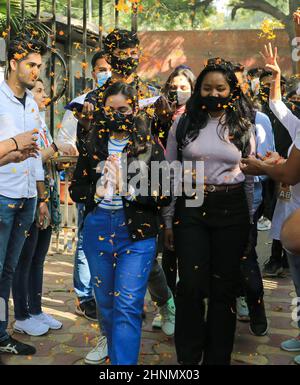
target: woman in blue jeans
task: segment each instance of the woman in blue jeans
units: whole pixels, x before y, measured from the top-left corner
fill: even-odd
[[[159,230],[158,213],[159,207],[170,203],[170,198],[162,195],[160,184],[149,187],[151,162],[164,160],[163,149],[152,140],[150,129],[151,119],[145,113],[136,115],[136,89],[118,81],[106,90],[103,97],[103,106],[94,117],[94,124],[80,152],[79,158],[70,189],[71,197],[75,202],[85,202],[86,214],[83,231],[83,248],[89,264],[97,303],[101,317],[101,324],[108,341],[108,353],[111,363],[117,365],[137,365],[141,338],[142,314],[144,300],[148,279],[156,253],[156,238]],[[140,190],[146,186],[146,192]],[[127,177],[123,176],[127,170]],[[126,181],[129,187],[125,186]]]
[[[35,86],[32,90],[35,100],[39,108],[42,122],[42,129],[40,133],[41,152],[44,166],[45,178],[46,196],[44,204],[47,204],[51,218],[43,223],[39,223],[39,211],[36,212],[36,219],[29,230],[28,236],[24,244],[14,276],[12,290],[14,302],[15,321],[14,328],[15,331],[33,336],[40,336],[45,334],[51,329],[61,329],[62,323],[50,315],[43,312],[42,307],[42,294],[44,262],[50,245],[52,231],[58,231],[61,217],[60,214],[59,199],[57,186],[56,171],[49,160],[55,153],[57,149],[52,139],[43,117],[44,113],[47,96],[45,92],[43,81],[38,79]]]

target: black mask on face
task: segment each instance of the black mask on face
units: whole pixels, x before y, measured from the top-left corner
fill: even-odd
[[[168,100],[170,103],[174,103],[174,102],[178,103],[177,92],[178,91],[172,90],[174,91],[169,91],[168,96]]]
[[[300,101],[296,101],[292,100],[291,103],[293,103],[299,110],[300,108]]]
[[[270,94],[270,88],[265,86],[264,87],[260,87],[259,92],[260,99],[264,102],[268,103]]]
[[[200,104],[206,107],[208,111],[215,112],[219,111],[224,110],[224,106],[227,106],[230,101],[231,101],[231,97],[230,96],[225,98],[221,97],[208,96],[206,97],[200,97]]]
[[[134,119],[133,114],[125,115],[118,112],[113,112],[108,115],[105,114],[107,113],[103,113],[103,118],[105,123],[105,127],[111,132],[124,132],[124,131],[129,133],[132,132],[134,123]]]
[[[111,57],[111,65],[114,71],[124,76],[129,76],[136,71],[137,68],[139,64],[139,59],[131,57],[130,57],[126,59],[121,59],[113,55]]]

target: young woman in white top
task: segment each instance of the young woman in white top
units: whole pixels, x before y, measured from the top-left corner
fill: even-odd
[[[279,157],[277,153],[270,153],[267,159],[261,160],[255,159],[242,160],[245,165],[244,172],[254,175],[266,174],[275,180],[292,186],[290,199],[285,201],[279,200],[277,202],[272,225],[272,233],[279,238],[285,220],[300,207],[300,121],[286,106],[282,101],[280,83],[281,71],[277,61],[277,47],[274,51],[270,43],[269,46],[265,46],[264,56],[267,68],[271,70],[273,74],[273,79],[270,94],[270,107],[274,113],[287,129],[293,141],[293,143],[289,150],[289,156],[287,161]],[[300,258],[287,250],[289,264],[296,291],[298,297],[300,297]],[[281,344],[281,348],[288,351],[300,351],[300,332],[297,338],[285,341]],[[300,364],[300,355],[295,358],[295,362]],[[298,321],[298,326],[300,329],[300,321]],[[297,316],[300,316],[300,311]]]

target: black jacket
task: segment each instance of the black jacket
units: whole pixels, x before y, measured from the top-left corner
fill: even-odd
[[[83,146],[81,146],[78,160],[71,185],[69,189],[71,197],[76,203],[85,203],[85,216],[96,207],[96,203],[94,199],[97,182],[101,175],[95,171],[99,162],[107,160],[108,154],[108,133],[101,132],[95,127],[88,135]],[[159,185],[159,191],[151,193],[151,186],[148,185],[149,191],[148,196],[137,196],[134,201],[130,201],[122,197],[125,214],[130,235],[133,241],[136,241],[157,236],[159,229],[159,211],[160,207],[169,205],[171,201],[171,196],[161,196],[162,174],[160,172]],[[151,161],[165,161],[163,149],[158,144],[153,144],[149,147],[148,156],[148,170],[149,180],[151,180],[151,171],[149,166]],[[131,157],[128,153],[128,144],[122,152],[127,154],[128,168],[132,161],[137,159],[142,160],[143,156],[136,158]],[[128,181],[138,174],[139,170],[134,174],[128,172]]]

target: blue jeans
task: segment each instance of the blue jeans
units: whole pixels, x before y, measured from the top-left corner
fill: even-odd
[[[295,288],[296,294],[299,299],[300,297],[300,257],[298,254],[297,256],[290,254],[292,253],[287,252],[288,261],[290,270]],[[297,314],[298,314],[299,321],[298,319],[298,326],[300,330],[300,309]],[[298,310],[300,307],[300,303],[298,300]]]
[[[14,276],[12,288],[14,303],[15,320],[24,320],[30,317],[30,314],[37,315],[42,313],[41,303],[42,297],[44,262],[50,245],[52,229],[50,226],[44,230],[39,229],[34,221],[29,231],[29,235],[24,244]]]
[[[0,196],[0,297],[4,299],[5,307],[5,317],[0,316],[0,343],[9,337],[6,330],[8,325],[8,301],[14,273],[17,266],[20,254],[25,241],[26,234],[34,220],[34,216],[36,207],[36,198],[25,199],[14,199]],[[5,322],[1,320],[5,318]]]
[[[74,289],[80,303],[86,302],[94,298],[90,271],[88,263],[84,252],[82,246],[83,237],[82,232],[83,227],[84,209],[84,204],[77,204],[78,214],[78,239],[74,263],[74,270],[73,277]]]
[[[143,303],[149,276],[156,253],[156,241],[154,237],[133,243],[129,235],[124,212],[123,210],[108,210],[96,208],[93,212],[89,213],[85,221],[83,231],[83,247],[90,267],[97,305],[100,310],[103,329],[108,341],[108,354],[113,365],[137,365],[141,336]]]

